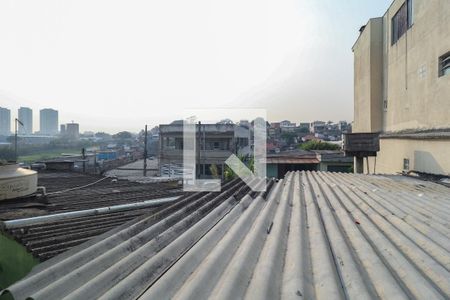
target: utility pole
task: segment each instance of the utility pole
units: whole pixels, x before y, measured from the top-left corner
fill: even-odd
[[[82,148],[82,152],[83,168],[83,173],[87,172],[86,171],[86,152],[85,148]]]
[[[18,134],[18,123],[19,123],[23,126],[25,125],[17,118],[15,118],[15,142],[14,140],[15,146],[15,161],[17,164],[18,156],[17,140],[18,136],[17,136]]]
[[[147,125],[145,125],[145,129],[144,142],[144,161],[143,172],[143,176],[146,177],[147,175]]]
[[[202,127],[201,125],[201,121],[199,121],[198,124],[198,130],[196,130],[196,136],[198,137],[196,143],[195,147],[196,151],[196,161],[195,168],[196,172],[195,178],[200,178],[202,170],[201,163],[201,158],[202,142],[201,131]]]

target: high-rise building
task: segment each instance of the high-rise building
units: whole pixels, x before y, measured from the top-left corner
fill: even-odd
[[[58,111],[50,108],[48,108],[40,110],[40,134],[45,135],[54,135],[58,134]]]
[[[74,122],[66,124],[66,136],[72,139],[78,139],[79,137],[79,124],[77,123],[72,123]]]
[[[60,135],[65,135],[66,133],[66,126],[65,124],[61,124],[60,127],[60,133],[59,131]]]
[[[9,109],[0,107],[0,135],[2,135],[7,136],[11,134],[11,116],[10,111]]]
[[[27,107],[20,107],[18,111],[18,118],[23,124],[23,126],[20,125],[18,128],[18,133],[22,135],[29,135],[33,133],[33,122],[32,109],[31,109]]]

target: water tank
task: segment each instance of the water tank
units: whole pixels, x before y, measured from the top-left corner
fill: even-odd
[[[0,201],[10,199],[26,196],[35,193],[37,189],[37,172],[32,170],[22,168],[17,164],[6,164],[4,165],[0,165]]]

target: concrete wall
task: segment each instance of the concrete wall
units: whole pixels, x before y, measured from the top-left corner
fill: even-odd
[[[450,140],[420,140],[398,139],[381,139],[380,144],[381,149],[376,159],[376,173],[382,173],[393,174],[403,171],[403,159],[409,159],[409,169],[426,173],[435,174],[440,174],[450,176]],[[370,173],[374,173],[375,158],[371,157],[369,160]],[[364,160],[364,172],[367,172],[367,166]]]
[[[413,0],[413,24],[396,43],[392,45],[392,19],[406,0],[395,0],[382,18],[371,19],[353,47],[355,60],[354,132],[387,132],[393,134],[406,131],[415,132],[426,130],[445,129],[450,131],[450,76],[439,76],[439,57],[450,51],[450,0]],[[403,171],[403,158],[410,158],[410,169],[433,174],[450,174],[450,139],[381,139],[377,162],[377,172],[386,173],[394,173]],[[368,162],[372,171],[374,158]],[[376,51],[381,50],[381,55]]]
[[[381,130],[382,120],[382,72],[383,18],[375,18],[370,20],[361,34],[357,42],[353,48],[354,54],[354,70],[355,74],[354,81],[354,132],[376,132]]]
[[[438,77],[438,69],[439,57],[450,51],[450,0],[413,0],[413,26],[392,46],[391,39],[392,30],[390,24],[392,19],[405,0],[396,0],[384,16],[386,49],[385,57],[387,68],[387,109],[384,114],[385,122],[384,131],[395,131],[417,129],[450,128],[450,76]]]

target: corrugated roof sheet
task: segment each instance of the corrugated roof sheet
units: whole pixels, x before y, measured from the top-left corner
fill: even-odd
[[[46,187],[48,195],[44,198],[32,197],[0,201],[0,220],[8,220],[72,211],[116,205],[178,195],[183,193],[181,188],[174,183],[139,183],[126,180],[114,180],[111,178],[100,176],[74,172],[52,171],[46,171],[38,173],[38,185]]]
[[[138,183],[125,180],[115,180],[103,176],[72,172],[45,171],[39,172],[38,179],[39,185],[45,186],[49,194],[45,197],[39,198],[35,196],[4,201],[0,201],[0,234],[3,233],[22,244],[33,256],[43,261],[55,256],[111,229],[127,222],[139,216],[159,210],[161,208],[139,208],[93,216],[81,217],[75,217],[58,221],[50,221],[9,230],[2,227],[2,221],[12,219],[20,219],[26,217],[33,217],[57,213],[75,211],[138,202],[158,198],[183,194],[181,188],[175,183]]]
[[[18,299],[29,297],[36,299],[137,299],[204,299],[208,298],[231,299],[378,299],[448,299],[450,295],[450,196],[448,188],[428,182],[388,177],[320,172],[291,172],[282,180],[274,184],[268,195],[248,193],[241,182],[233,182],[219,195],[213,193],[192,195],[157,214],[137,220],[50,260],[35,268],[29,276],[7,289]]]
[[[44,222],[39,224],[30,225],[12,229],[1,229],[3,233],[19,242],[35,257],[42,261],[44,261],[57,255],[96,236],[104,233],[139,216],[160,210],[159,206],[149,208],[136,208],[124,211],[110,212],[103,214],[63,219],[64,220]]]

